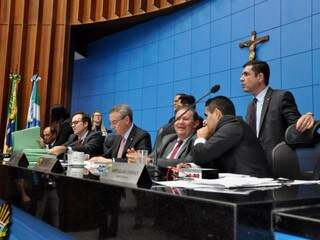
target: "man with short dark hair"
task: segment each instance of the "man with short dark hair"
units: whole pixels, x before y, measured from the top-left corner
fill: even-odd
[[[65,144],[60,146],[56,146],[49,150],[49,152],[58,155],[65,153],[69,150],[83,152],[92,156],[96,156],[102,154],[103,144],[103,139],[101,133],[97,132],[91,131],[91,120],[89,116],[83,112],[76,112],[72,117],[71,126],[74,133],[70,136],[68,140]]]
[[[296,123],[296,129],[301,132],[302,132],[313,127],[314,121],[312,113],[307,113],[301,116],[297,108],[294,97],[289,91],[272,89],[269,85],[269,81],[270,71],[269,66],[266,62],[257,60],[255,61],[251,61],[244,64],[240,80],[243,90],[254,96],[252,103],[248,107],[246,119],[248,123],[252,128],[256,134],[266,154],[270,166],[271,166],[272,154],[273,148],[279,143],[284,140],[285,132],[288,126]]]
[[[269,176],[269,171],[262,147],[260,145],[251,128],[245,122],[240,119],[235,117],[235,109],[231,100],[223,96],[218,96],[208,100],[206,103],[205,114],[207,116],[206,125],[197,131],[197,139],[195,140],[193,152],[193,159],[194,163],[202,167],[217,168],[222,172],[241,174],[245,174],[258,177],[264,177]]]
[[[52,148],[54,146],[54,142],[55,142],[57,136],[57,132],[55,128],[48,126],[43,131],[43,138],[40,139],[40,144],[44,147],[48,149]]]

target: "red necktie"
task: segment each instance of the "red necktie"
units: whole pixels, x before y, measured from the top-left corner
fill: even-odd
[[[178,151],[179,150],[181,145],[182,145],[183,141],[184,140],[177,140],[177,142],[174,148],[169,157],[169,159],[176,159],[177,157],[176,155]]]

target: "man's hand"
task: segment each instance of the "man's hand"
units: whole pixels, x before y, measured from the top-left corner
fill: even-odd
[[[197,137],[200,138],[208,139],[211,135],[210,131],[209,130],[208,126],[204,126],[206,127],[203,127],[197,130]]]
[[[101,157],[103,156],[95,156],[97,157],[93,157],[88,160],[89,162],[96,163],[103,163],[110,164],[112,163],[112,159]]]
[[[50,153],[55,155],[59,155],[66,152],[67,148],[68,147],[62,146],[56,146],[48,150],[49,152]]]
[[[305,114],[301,116],[298,120],[296,124],[296,127],[297,131],[302,132],[306,131],[307,129],[311,129],[313,127],[314,123],[314,119],[312,115],[310,114]]]
[[[133,148],[129,149],[128,148],[126,156],[128,160],[128,163],[137,163],[137,162],[139,158],[138,152]]]
[[[183,168],[189,168],[192,166],[188,163],[180,163],[176,165],[177,170],[178,169]]]
[[[39,137],[39,142],[42,148],[45,148],[45,144],[43,138],[41,137]]]

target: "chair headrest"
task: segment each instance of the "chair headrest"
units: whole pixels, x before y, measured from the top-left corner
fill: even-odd
[[[315,121],[314,126],[310,129],[309,129],[302,133],[297,131],[296,128],[296,124],[293,124],[288,127],[285,134],[285,142],[289,145],[293,147],[312,147],[318,140],[319,142],[320,135],[318,131],[320,127],[320,121]]]

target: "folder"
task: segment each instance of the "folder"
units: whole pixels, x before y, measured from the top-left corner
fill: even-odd
[[[40,135],[40,127],[31,127],[33,128],[29,128],[13,132],[12,135],[13,147],[13,151],[21,151],[25,149],[40,149],[42,148],[39,141]]]

